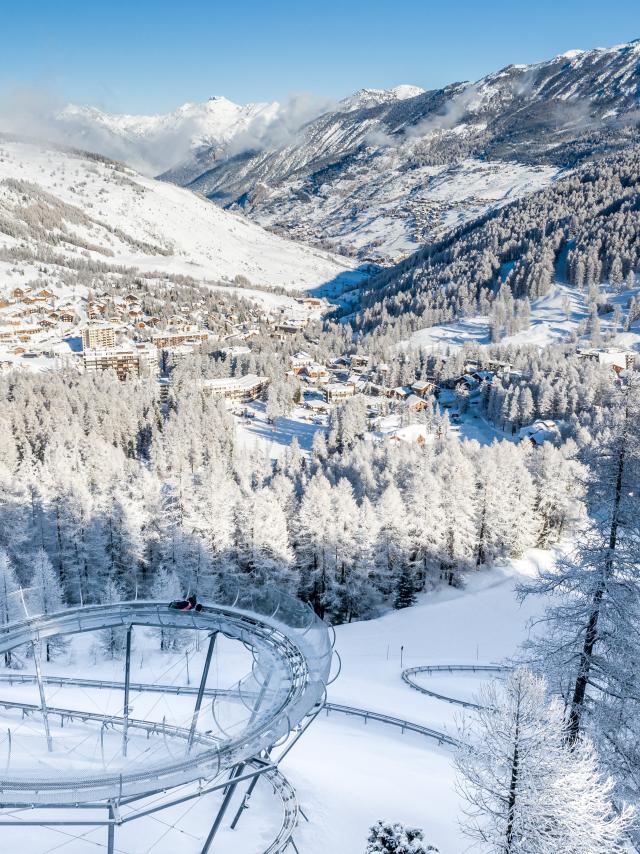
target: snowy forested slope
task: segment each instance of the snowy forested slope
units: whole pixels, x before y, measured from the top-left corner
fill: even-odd
[[[593,327],[600,313],[613,312],[599,286],[606,281],[614,291],[633,291],[640,262],[640,251],[637,237],[640,218],[640,148],[633,147],[581,167],[576,173],[505,208],[448,234],[442,241],[428,245],[397,266],[383,272],[368,283],[356,322],[364,331],[377,327],[400,338],[418,329],[476,315],[490,316],[492,340],[497,341],[506,333],[512,334],[527,325],[532,310],[527,301],[547,296],[556,281],[568,282],[585,293]]]
[[[349,279],[349,263],[328,253],[301,246],[269,233],[236,214],[225,212],[206,200],[175,186],[143,177],[124,166],[89,155],[0,138],[0,262],[3,270],[15,266],[33,275],[45,264],[52,281],[72,277],[83,271],[103,274],[123,267],[169,275],[184,275],[200,281],[230,280],[241,274],[254,285],[280,286],[305,289],[333,281],[344,275]]]
[[[392,98],[359,98],[313,120],[282,146],[234,153],[208,162],[198,178],[187,177],[190,185],[223,204],[239,203],[257,221],[313,242],[333,245],[364,258],[397,260],[426,238],[433,238],[450,219],[486,209],[493,201],[532,190],[551,180],[559,168],[569,168],[585,157],[626,144],[634,138],[640,81],[640,42],[612,48],[570,52],[534,66],[511,65],[474,83],[456,83],[443,89]],[[166,177],[184,183],[186,173],[168,172]],[[459,179],[446,168],[461,163]],[[492,185],[489,193],[481,189],[484,180]]]

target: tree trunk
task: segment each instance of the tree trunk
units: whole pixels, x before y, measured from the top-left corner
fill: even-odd
[[[518,700],[516,723],[514,737],[514,747],[511,764],[511,775],[508,800],[507,824],[505,838],[505,854],[510,854],[512,847],[515,819],[515,810],[517,798],[517,791],[519,775],[519,734],[520,712],[520,705]]]
[[[624,430],[622,432],[617,467],[616,482],[608,545],[602,577],[594,595],[587,625],[578,674],[574,689],[571,710],[569,715],[567,736],[570,743],[575,743],[580,733],[581,722],[593,659],[594,648],[598,638],[598,622],[607,583],[612,572],[619,524],[626,448],[628,417],[628,406],[625,412]]]

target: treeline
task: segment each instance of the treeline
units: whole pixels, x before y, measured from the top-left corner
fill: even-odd
[[[0,547],[7,552],[22,584],[30,581],[35,557],[43,548],[58,576],[65,602],[100,602],[113,584],[124,597],[148,595],[161,572],[168,586],[195,589],[230,575],[246,585],[275,583],[309,601],[318,613],[336,621],[369,617],[388,605],[409,605],[416,593],[440,583],[459,584],[461,571],[519,554],[530,545],[548,546],[566,530],[579,505],[582,474],[575,443],[535,450],[504,442],[485,447],[448,435],[445,418],[434,424],[433,441],[422,446],[397,442],[373,443],[362,438],[368,426],[356,399],[335,415],[327,438],[319,431],[309,458],[302,455],[295,442],[275,464],[261,451],[244,448],[223,405],[204,398],[193,383],[179,385],[167,413],[160,405],[155,387],[139,381],[120,382],[106,374],[9,375],[0,382]]]

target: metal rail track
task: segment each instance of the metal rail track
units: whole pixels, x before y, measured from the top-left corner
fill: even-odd
[[[299,807],[294,788],[278,768],[270,767],[261,773],[271,785],[274,795],[278,797],[281,803],[283,816],[277,836],[261,854],[282,854],[289,846],[299,818]],[[122,725],[125,719],[94,712],[83,712],[72,709],[49,707],[49,714],[60,718],[61,722],[79,720],[85,722],[89,720],[116,726]],[[148,735],[167,735],[187,740],[190,736],[190,730],[180,727],[141,720],[128,719],[128,727],[145,730]],[[7,701],[1,700],[0,707],[7,709],[19,709],[26,715],[40,712],[40,707],[36,705],[17,701]],[[216,741],[212,736],[197,732],[194,739],[204,744]],[[246,764],[257,771],[261,769],[261,763],[251,760]],[[100,680],[85,680],[94,683],[98,683],[97,687],[109,688],[112,683],[99,684]],[[63,685],[74,681],[65,679]],[[43,827],[47,824],[44,820]]]
[[[153,602],[136,602],[78,608],[9,625],[0,632],[0,653],[54,636],[135,625],[220,632],[247,645],[260,662],[262,672],[271,674],[273,687],[241,732],[210,744],[209,748],[179,761],[163,759],[161,763],[140,766],[127,773],[79,775],[65,769],[58,772],[0,772],[0,789],[3,801],[68,805],[142,795],[151,789],[170,788],[202,779],[211,779],[221,771],[249,760],[285,737],[305,718],[323,696],[329,673],[332,652],[327,629],[309,609],[301,609],[286,598],[275,595],[249,598],[247,604],[262,607],[262,613],[237,606],[238,597],[228,606],[205,606],[201,611],[184,614]],[[239,702],[252,695],[251,689],[239,682],[237,693]],[[56,710],[65,715],[90,716],[77,710]]]
[[[398,728],[403,732],[407,731],[416,733],[436,741],[441,745],[445,745],[453,747],[459,747],[461,742],[446,733],[409,721],[384,714],[360,708],[331,703],[325,703],[325,708],[327,715],[331,712],[362,718],[366,724],[368,719]]]
[[[323,707],[327,715],[332,712],[364,719],[365,723],[369,720],[380,722],[405,731],[414,732],[442,743],[458,747],[459,741],[445,733],[411,721],[361,708],[326,701]],[[47,685],[119,690],[123,689],[123,683],[118,681],[86,679],[76,679],[68,677],[45,676],[44,681]],[[196,694],[198,689],[192,686],[177,685],[167,686],[161,684],[139,683],[131,682],[131,691],[158,693],[171,692],[178,696]],[[15,674],[0,674],[0,683],[19,684],[34,684],[36,679],[35,675]],[[207,688],[204,693],[210,697],[223,695],[229,693],[223,689]],[[85,713],[75,712],[75,717],[83,718]],[[152,732],[154,726],[163,726],[146,722]],[[12,705],[0,700],[0,707]],[[57,715],[59,710],[50,709],[51,713]]]
[[[432,698],[465,708],[476,709],[481,708],[478,704],[452,697],[430,690],[419,684],[413,678],[416,674],[453,673],[487,673],[498,674],[508,672],[512,669],[504,665],[481,665],[477,664],[465,665],[455,664],[451,665],[431,665],[408,668],[404,669],[401,674],[403,681],[415,690]]]

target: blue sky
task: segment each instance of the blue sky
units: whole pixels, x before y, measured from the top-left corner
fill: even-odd
[[[363,86],[386,88],[404,82],[431,88],[458,80],[473,79],[512,62],[532,63],[573,48],[587,48],[621,43],[640,36],[640,13],[637,0],[535,0],[529,4],[513,0],[442,0],[436,3],[426,0],[328,0],[318,3],[245,0],[221,4],[213,0],[103,2],[34,0],[4,4],[1,23],[0,90],[45,92],[51,98],[99,106],[113,111],[154,112],[169,110],[188,100],[201,100],[218,93],[237,101],[284,99],[290,93],[308,92],[337,99]]]

